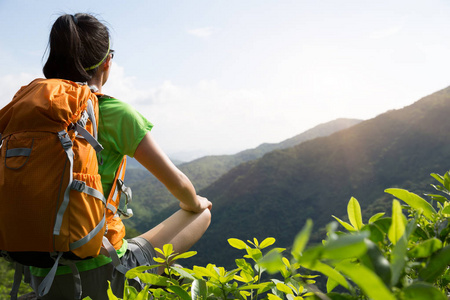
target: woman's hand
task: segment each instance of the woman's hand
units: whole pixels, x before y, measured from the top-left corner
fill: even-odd
[[[197,207],[192,207],[182,202],[180,202],[180,208],[184,210],[194,212],[196,213],[201,212],[206,209],[210,209],[211,211],[212,205],[212,204],[207,198],[197,195],[198,205]]]

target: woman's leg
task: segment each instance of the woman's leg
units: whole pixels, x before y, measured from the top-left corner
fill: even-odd
[[[194,213],[180,209],[168,218],[150,230],[139,236],[149,241],[153,246],[153,247],[162,249],[165,244],[172,244],[173,246],[174,252],[179,253],[185,252],[200,239],[210,224],[211,218],[211,214],[209,208],[199,213]],[[159,274],[163,271],[160,267]]]

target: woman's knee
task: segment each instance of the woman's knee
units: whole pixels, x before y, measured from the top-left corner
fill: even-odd
[[[201,211],[201,215],[204,220],[204,222],[208,225],[206,225],[208,228],[211,222],[211,210],[209,209],[205,209],[202,213]]]

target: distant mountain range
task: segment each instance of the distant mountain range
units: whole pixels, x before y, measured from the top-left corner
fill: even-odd
[[[363,219],[366,223],[369,216],[382,211],[390,212],[392,197],[384,193],[384,189],[391,187],[400,187],[419,194],[434,192],[429,184],[435,181],[428,174],[433,173],[443,174],[449,169],[450,161],[450,87],[421,99],[413,104],[402,109],[389,111],[372,119],[360,122],[356,120],[337,130],[333,122],[329,123],[329,132],[311,137],[288,147],[270,148],[270,145],[262,145],[248,152],[244,151],[232,156],[205,157],[179,167],[190,177],[199,190],[199,194],[208,197],[213,203],[213,219],[210,227],[204,236],[193,248],[199,253],[185,263],[204,265],[208,262],[227,267],[234,263],[233,259],[243,254],[228,245],[227,239],[232,237],[243,239],[274,237],[279,247],[290,247],[295,236],[309,217],[314,221],[313,242],[319,242],[324,236],[324,228],[332,219],[331,214],[345,219],[347,203],[352,196],[358,199],[363,210]],[[130,178],[140,178],[132,184],[135,201],[133,205],[138,212],[129,223],[140,231],[147,230],[177,208],[172,206],[168,208],[167,203],[176,203],[156,180],[134,175],[130,172]]]
[[[355,119],[346,119],[342,118],[316,126],[313,128],[280,143],[265,143],[253,149],[245,150],[233,155],[208,156],[197,159],[191,162],[180,164],[179,167],[191,180],[198,191],[208,186],[230,170],[240,164],[257,159],[270,152],[279,149],[284,149],[318,137],[326,136],[338,131],[352,126],[362,121]],[[132,206],[138,213],[126,223],[140,231],[147,230],[169,216],[172,211],[176,209],[178,202],[166,189],[160,182],[147,171],[142,169],[138,163],[133,159],[129,159],[126,176],[126,183],[132,188],[134,201]]]
[[[424,98],[409,106],[399,110],[393,110],[328,136],[309,140],[290,148],[273,151],[256,160],[243,163],[232,169],[216,181],[200,192],[214,203],[212,224],[204,236],[193,248],[199,252],[189,263],[203,265],[208,262],[223,266],[233,264],[232,259],[241,255],[234,249],[229,246],[226,240],[231,237],[244,239],[276,237],[278,247],[289,247],[308,217],[314,220],[314,238],[317,243],[324,237],[323,227],[332,220],[331,214],[345,219],[347,203],[352,196],[358,199],[364,211],[364,223],[370,215],[377,212],[390,210],[392,198],[384,193],[384,189],[391,187],[401,187],[420,194],[434,191],[428,184],[435,181],[428,174],[435,172],[443,175],[450,167],[450,87]]]

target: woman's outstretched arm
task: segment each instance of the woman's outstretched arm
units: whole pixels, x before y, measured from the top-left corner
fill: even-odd
[[[210,201],[203,197],[197,195],[194,187],[188,177],[176,167],[158,145],[149,131],[144,137],[138,146],[135,152],[134,157],[160,181],[164,184],[169,191],[180,201],[180,206],[183,210],[195,212],[200,212],[207,208],[210,209],[212,205]]]

